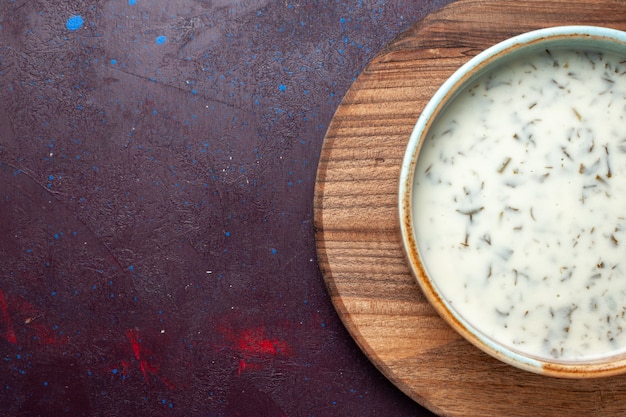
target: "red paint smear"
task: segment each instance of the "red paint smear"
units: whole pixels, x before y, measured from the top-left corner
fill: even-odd
[[[176,389],[176,386],[172,382],[165,378],[158,375],[160,368],[159,364],[154,364],[148,361],[145,357],[152,355],[152,352],[147,349],[142,345],[139,331],[136,329],[130,329],[126,332],[126,336],[131,346],[135,358],[139,363],[139,367],[144,377],[145,383],[149,385],[149,374],[153,375],[159,378],[163,384],[164,384],[170,389]]]
[[[265,331],[261,326],[253,329],[248,329],[241,332],[236,339],[237,348],[243,353],[258,355],[276,356],[277,355],[291,355],[291,348],[286,341],[275,339],[271,339],[266,336]]]
[[[157,372],[143,357],[144,350],[141,345],[140,338],[138,330],[134,329],[131,329],[126,332],[126,336],[131,346],[135,359],[139,361],[140,368],[145,380],[146,384],[150,383],[149,382],[147,373],[152,371]]]
[[[41,347],[56,347],[65,346],[68,342],[68,336],[58,334],[60,333],[48,325],[40,322],[42,315],[32,304],[19,297],[7,298],[4,292],[0,288],[0,337],[13,344],[18,344],[17,334],[15,330],[14,322],[24,324],[21,332],[22,338],[21,343],[25,343],[30,346]]]
[[[172,382],[167,379],[163,377],[160,377],[161,382],[167,386],[170,390],[175,390],[176,388],[176,387]]]
[[[126,377],[130,374],[129,373],[130,362],[125,360],[123,360],[121,361],[122,369],[122,375]]]
[[[219,330],[222,334],[227,342],[227,347],[235,352],[238,358],[237,375],[241,375],[244,371],[257,370],[262,369],[264,364],[268,358],[288,356],[292,354],[291,346],[284,340],[269,337],[264,327],[260,326],[250,328],[239,331],[233,330],[232,326],[219,326]]]
[[[238,377],[239,376],[246,370],[258,370],[262,369],[262,368],[261,364],[248,362],[243,359],[241,359],[240,358],[237,373]]]
[[[139,334],[138,330],[134,329],[131,329],[126,332],[126,336],[129,341],[131,345],[132,350],[136,359],[141,361],[141,356],[142,348],[139,339]]]
[[[4,339],[13,344],[17,344],[17,338],[8,309],[4,293],[0,288],[0,324],[2,324],[5,330],[2,336]]]

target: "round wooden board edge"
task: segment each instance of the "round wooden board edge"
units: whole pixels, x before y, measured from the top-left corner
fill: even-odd
[[[323,241],[324,228],[322,217],[324,194],[322,183],[324,182],[325,174],[324,166],[320,165],[317,172],[314,195],[314,220],[317,250],[322,274],[332,301],[342,322],[359,347],[382,374],[403,392],[418,403],[435,413],[444,416],[457,414],[446,412],[396,376],[388,365],[382,361],[374,349],[367,343],[366,339],[359,337],[361,333],[358,327],[349,318],[350,312],[339,295],[339,291],[335,286],[331,271],[321,265],[328,265],[328,255],[324,249],[319,243]],[[385,56],[398,51],[404,48],[403,43],[408,34],[418,33],[429,25],[441,24],[442,21],[451,21],[458,9],[464,6],[476,8],[485,7],[489,4],[504,3],[512,3],[505,1],[457,0],[432,13],[416,23],[397,37],[384,48],[373,58],[372,63],[384,60]],[[330,124],[322,147],[321,158],[328,154],[332,146],[332,141],[327,141],[339,126],[334,117]],[[571,3],[580,7],[585,1],[556,0],[552,2],[552,8],[565,7]],[[350,99],[358,88],[360,75],[345,95],[339,108]],[[615,18],[604,26],[626,30],[626,22]],[[621,3],[617,0],[593,1],[592,4],[616,4],[626,8],[626,3]],[[601,21],[565,21],[561,24],[594,24],[601,25]],[[539,21],[528,26],[527,31],[549,26]],[[549,3],[534,0],[526,3]],[[592,7],[590,3],[586,6]]]

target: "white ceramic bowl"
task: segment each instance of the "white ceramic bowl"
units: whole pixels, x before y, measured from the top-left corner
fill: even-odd
[[[626,32],[586,25],[545,28],[516,36],[483,51],[460,68],[438,90],[423,111],[410,138],[401,169],[399,192],[399,211],[403,243],[409,264],[424,294],[439,314],[469,342],[501,361],[532,372],[558,377],[581,378],[607,376],[626,372],[626,190]]]

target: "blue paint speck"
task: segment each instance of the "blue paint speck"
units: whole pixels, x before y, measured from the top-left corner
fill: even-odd
[[[116,65],[117,63],[118,62],[114,59],[112,59],[111,62],[112,65]]]
[[[48,177],[50,181],[51,181],[55,179],[54,175],[49,175],[49,177]]]
[[[43,384],[43,385],[47,387],[49,385],[48,381],[44,381]]]
[[[163,44],[167,41],[167,37],[163,35],[156,37],[156,42],[158,45],[162,45]]]
[[[279,90],[281,91],[285,91],[286,89],[286,85],[282,84],[280,85],[279,86]]]
[[[136,0],[128,0],[128,4],[131,6],[137,5],[136,4]]]
[[[66,28],[71,31],[74,31],[80,29],[84,24],[84,19],[79,15],[75,15],[71,17],[66,21]]]
[[[132,265],[131,264],[128,268],[129,271],[133,271],[134,270],[134,266]]]
[[[230,231],[226,231],[225,234],[226,237],[230,237],[231,234]]]
[[[272,247],[271,252],[273,255],[277,254],[277,249],[273,248]]]
[[[113,374],[117,374],[118,373],[118,369],[113,369],[112,372]]]
[[[52,291],[51,294],[51,296],[54,296],[52,297],[56,296],[57,292],[56,294],[56,291]]]

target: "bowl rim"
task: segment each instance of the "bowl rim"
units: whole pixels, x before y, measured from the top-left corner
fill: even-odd
[[[529,356],[508,348],[476,330],[472,325],[455,311],[438,291],[428,275],[422,263],[414,232],[415,228],[413,221],[412,210],[414,175],[421,146],[425,136],[439,114],[464,86],[467,81],[479,76],[481,72],[489,68],[499,59],[513,52],[520,53],[529,48],[551,44],[568,43],[579,40],[605,43],[626,52],[626,32],[606,27],[578,25],[569,25],[544,28],[520,34],[500,42],[482,51],[457,69],[437,90],[422,111],[409,138],[400,170],[398,207],[402,244],[410,270],[428,301],[442,318],[458,333],[470,343],[496,359],[520,369],[543,375],[565,378],[591,378],[604,377],[626,373],[626,354],[619,354],[591,361],[550,361]]]

